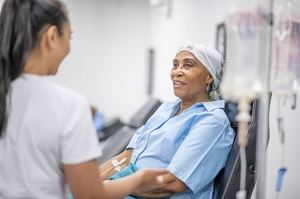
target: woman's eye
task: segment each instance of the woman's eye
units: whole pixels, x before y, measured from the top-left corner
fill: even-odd
[[[186,68],[190,68],[194,65],[187,63],[189,64],[185,64],[184,67]]]
[[[173,63],[173,67],[171,68],[175,69],[179,66],[178,65],[177,63]]]

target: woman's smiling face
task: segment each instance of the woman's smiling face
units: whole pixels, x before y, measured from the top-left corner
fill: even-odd
[[[209,85],[212,83],[213,79],[208,71],[205,66],[203,66],[201,62],[195,58],[195,57],[192,53],[185,51],[180,51],[176,56],[173,61],[173,66],[171,72],[171,77],[173,85],[174,94],[183,101],[188,100],[195,100],[203,98],[203,95],[208,95],[206,90],[208,84]]]

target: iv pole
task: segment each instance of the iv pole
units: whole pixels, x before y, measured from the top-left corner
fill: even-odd
[[[268,140],[269,124],[269,117],[270,93],[265,92],[260,95],[260,102],[258,118],[258,130],[256,155],[257,159],[256,158],[257,171],[256,176],[257,180],[256,189],[256,199],[265,199],[266,193],[266,167],[267,151],[266,153]],[[267,55],[268,55],[266,71],[267,70],[265,79],[266,89],[268,92],[270,89],[270,73],[272,58],[272,49],[273,27],[273,8],[274,0],[268,0],[269,15],[267,21],[268,19],[268,38],[267,43],[268,41]]]

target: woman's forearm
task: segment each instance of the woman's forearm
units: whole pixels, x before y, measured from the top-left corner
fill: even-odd
[[[118,160],[116,161],[121,162],[122,160],[122,164],[120,164],[121,169],[122,168],[126,166],[127,166],[130,161],[132,153],[132,149],[127,149],[118,155],[100,165],[98,168],[101,178],[102,180],[106,179],[115,173],[116,173],[116,169],[115,171],[114,166],[112,163],[113,160]]]
[[[179,193],[185,192],[187,189],[186,185],[174,175],[172,173],[168,172],[167,173],[164,177],[166,181],[169,181],[166,184],[158,189],[153,190],[146,192],[136,192],[132,193],[132,195],[139,196],[147,198],[155,198],[168,197],[174,194]]]

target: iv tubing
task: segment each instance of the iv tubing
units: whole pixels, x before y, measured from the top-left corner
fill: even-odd
[[[247,140],[248,124],[251,118],[249,111],[250,111],[250,103],[249,99],[245,98],[241,98],[243,99],[240,99],[238,109],[239,107],[239,113],[237,116],[237,120],[239,121],[238,134],[238,142],[240,149],[239,151],[240,155],[241,168],[240,183],[240,190],[237,192],[236,197],[238,199],[245,199],[246,197],[246,179],[247,171],[246,151],[245,149],[247,145]]]

